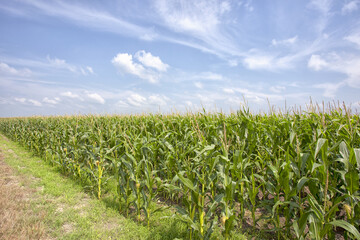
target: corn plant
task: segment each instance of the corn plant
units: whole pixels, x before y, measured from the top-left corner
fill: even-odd
[[[93,191],[98,198],[102,198],[108,187],[108,179],[113,177],[116,181],[120,212],[129,215],[129,209],[134,208],[137,221],[144,214],[148,227],[157,208],[154,202],[159,196],[173,202],[177,211],[177,218],[187,223],[189,238],[209,239],[216,224],[222,229],[224,238],[230,238],[237,227],[241,228],[246,216],[245,212],[250,210],[253,227],[253,232],[258,230],[277,234],[278,238],[333,238],[336,228],[344,228],[346,238],[358,238],[357,232],[352,229],[360,229],[360,191],[359,187],[360,159],[360,117],[343,106],[332,104],[327,111],[325,105],[311,104],[305,112],[301,109],[277,113],[271,108],[269,114],[252,114],[247,107],[230,114],[200,112],[196,113],[160,115],[92,116],[41,117],[0,119],[0,131],[61,170],[63,174],[71,176]],[[273,229],[266,229],[266,224],[273,224]],[[255,215],[256,210],[261,210],[262,216]],[[286,224],[281,224],[280,217],[285,219]]]

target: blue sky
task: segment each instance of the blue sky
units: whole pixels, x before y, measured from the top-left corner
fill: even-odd
[[[95,1],[11,0],[0,0],[0,116],[60,115],[67,114],[110,114],[114,113],[123,114],[157,112],[175,112],[196,111],[203,107],[209,110],[235,111],[246,103],[253,112],[268,111],[268,102],[278,108],[301,106],[305,108],[312,97],[313,102],[344,102],[349,107],[360,110],[360,0],[323,0],[221,1],[211,0],[183,1],[159,0],[147,1],[141,0]]]

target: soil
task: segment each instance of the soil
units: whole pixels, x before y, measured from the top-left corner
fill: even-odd
[[[43,221],[45,214],[43,211],[34,211],[31,204],[37,197],[36,190],[29,187],[25,184],[29,180],[15,174],[12,168],[7,165],[4,161],[4,156],[0,148],[0,227],[0,239],[9,240],[20,239],[49,239],[46,233]]]

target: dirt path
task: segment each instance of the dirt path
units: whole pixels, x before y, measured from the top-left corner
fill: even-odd
[[[36,190],[29,187],[29,181],[33,181],[30,179],[26,179],[24,176],[16,175],[11,167],[8,166],[4,161],[4,156],[2,153],[3,149],[0,149],[0,225],[0,239],[8,240],[23,239],[48,239],[43,222],[44,213],[40,211],[34,211],[31,203],[37,198]]]

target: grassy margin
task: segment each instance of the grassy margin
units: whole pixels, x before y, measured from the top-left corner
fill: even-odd
[[[138,223],[132,218],[126,218],[117,211],[114,189],[110,189],[100,202],[95,196],[84,192],[84,188],[71,177],[62,175],[56,167],[51,166],[40,158],[36,156],[17,143],[7,139],[4,135],[0,135],[0,147],[3,153],[5,162],[14,169],[17,174],[23,175],[32,180],[26,184],[31,188],[36,189],[39,196],[32,204],[33,211],[41,211],[46,212],[44,220],[48,233],[52,238],[59,239],[186,239],[186,230],[185,225],[180,222],[168,217],[172,214],[171,210],[154,214],[150,230],[143,224]],[[210,239],[222,239],[220,229],[217,228]],[[233,235],[233,239],[246,239],[243,234],[238,233]]]

